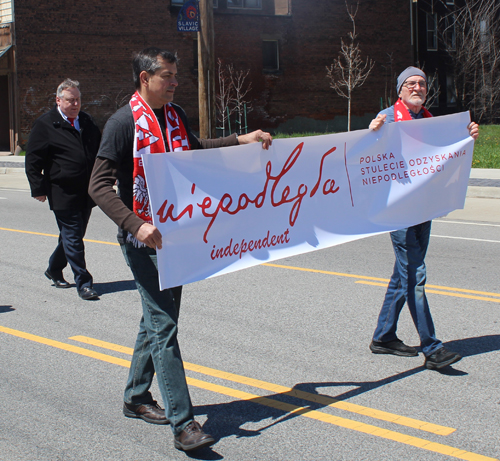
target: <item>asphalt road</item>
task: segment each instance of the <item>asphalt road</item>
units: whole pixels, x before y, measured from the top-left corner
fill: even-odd
[[[454,459],[481,460],[500,458],[500,389],[498,367],[500,356],[500,222],[500,200],[495,200],[479,222],[468,215],[453,215],[434,221],[428,257],[428,294],[438,336],[449,349],[462,353],[463,360],[441,372],[423,369],[423,356],[411,358],[372,355],[368,348],[394,260],[388,235],[377,236],[188,285],[184,289],[179,338],[198,421],[219,440],[214,447],[190,456],[207,460],[360,461],[414,460],[437,461]],[[54,288],[43,274],[56,241],[57,227],[48,206],[34,201],[26,190],[0,189],[0,446],[0,461],[181,460],[188,456],[174,449],[170,429],[126,418],[121,414],[122,395],[141,311],[140,300],[115,239],[115,225],[98,210],[93,213],[87,235],[87,262],[101,296],[99,301],[80,301],[74,287],[64,290]],[[418,345],[418,338],[406,308],[399,323],[399,337],[409,344]],[[65,270],[67,280],[73,282],[70,270]],[[152,393],[161,400],[156,384]]]

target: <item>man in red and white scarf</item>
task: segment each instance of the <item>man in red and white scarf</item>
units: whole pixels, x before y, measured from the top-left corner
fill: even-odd
[[[267,150],[273,139],[270,134],[259,130],[243,135],[209,140],[199,139],[191,132],[186,115],[182,108],[172,102],[177,86],[177,56],[167,51],[152,47],[139,52],[132,61],[136,91],[128,104],[117,111],[107,122],[91,179],[89,192],[95,202],[119,227],[118,239],[126,261],[131,269],[142,300],[143,312],[124,396],[123,414],[128,417],[139,418],[154,424],[170,424],[174,435],[174,446],[185,452],[214,444],[214,438],[204,432],[199,423],[194,420],[193,410],[177,339],[177,324],[181,299],[182,287],[159,291],[156,248],[162,248],[162,235],[152,222],[146,183],[141,158],[142,153],[157,153],[218,147],[259,142]],[[150,389],[155,372],[165,407],[164,411],[151,396]],[[113,190],[116,182],[118,186],[118,194]]]
[[[402,307],[407,303],[421,342],[420,346],[425,358],[425,366],[429,369],[441,369],[458,361],[462,358],[460,354],[447,350],[436,337],[434,326],[425,292],[426,272],[425,257],[430,238],[431,222],[430,221],[390,233],[396,260],[394,268],[387,290],[370,349],[374,354],[391,354],[401,356],[418,356],[417,348],[406,345],[396,336],[397,324]],[[370,122],[369,128],[374,131],[380,130],[385,123],[408,121],[432,116],[423,105],[427,96],[428,83],[426,75],[420,68],[408,67],[399,76],[397,82],[398,100],[393,106],[380,112],[376,118]],[[473,122],[468,125],[470,136],[477,140],[479,133],[479,126]]]

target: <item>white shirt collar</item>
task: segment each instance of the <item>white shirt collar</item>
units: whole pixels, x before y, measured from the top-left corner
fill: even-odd
[[[57,106],[57,108],[60,114],[64,119],[70,123],[67,116],[61,111],[60,106]],[[75,117],[75,122],[80,119],[78,114],[76,118]]]

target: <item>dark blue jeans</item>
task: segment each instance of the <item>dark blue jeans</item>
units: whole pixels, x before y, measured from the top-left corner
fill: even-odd
[[[182,286],[160,291],[159,286],[156,251],[149,248],[137,248],[130,243],[120,245],[125,258],[133,274],[142,302],[143,311],[123,400],[133,405],[150,403],[153,399],[149,390],[156,372],[159,387],[164,404],[166,416],[170,422],[175,435],[181,432],[193,419],[193,409],[189,393],[177,338],[177,327],[181,298]]]
[[[426,274],[425,257],[430,239],[431,221],[393,232],[390,234],[396,258],[393,274],[390,280],[373,338],[376,341],[387,342],[396,339],[397,324],[403,305],[407,302],[412,318],[419,335],[424,355],[429,356],[437,350],[442,347],[442,343],[435,337],[435,330],[425,292]]]
[[[60,231],[58,245],[50,257],[49,260],[48,270],[55,276],[62,276],[62,272],[68,263],[73,271],[75,283],[78,290],[80,290],[84,287],[92,287],[93,281],[92,275],[87,271],[85,258],[84,245],[83,240],[91,213],[91,208],[83,210],[53,210]]]

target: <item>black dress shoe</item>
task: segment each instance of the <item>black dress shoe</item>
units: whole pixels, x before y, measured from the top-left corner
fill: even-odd
[[[78,293],[81,299],[86,300],[91,300],[98,299],[99,295],[98,294],[93,288],[89,287],[83,287],[82,289],[78,291]]]
[[[46,270],[44,274],[48,279],[52,280],[56,288],[69,288],[70,284],[63,278],[62,274],[57,276],[53,274],[48,270]]]
[[[133,418],[139,418],[149,423],[156,424],[169,424],[169,420],[166,418],[164,409],[161,408],[155,400],[150,403],[146,404],[142,404],[136,405],[124,403],[123,409],[123,413],[126,417]]]
[[[204,433],[199,423],[193,420],[190,424],[188,424],[180,434],[174,437],[174,447],[180,450],[187,451],[209,446],[215,443],[215,439],[209,434]]]
[[[405,345],[401,340],[397,339],[387,342],[381,342],[373,340],[370,346],[370,350],[375,354],[390,354],[400,356],[417,356],[418,352],[416,348],[409,346]]]

